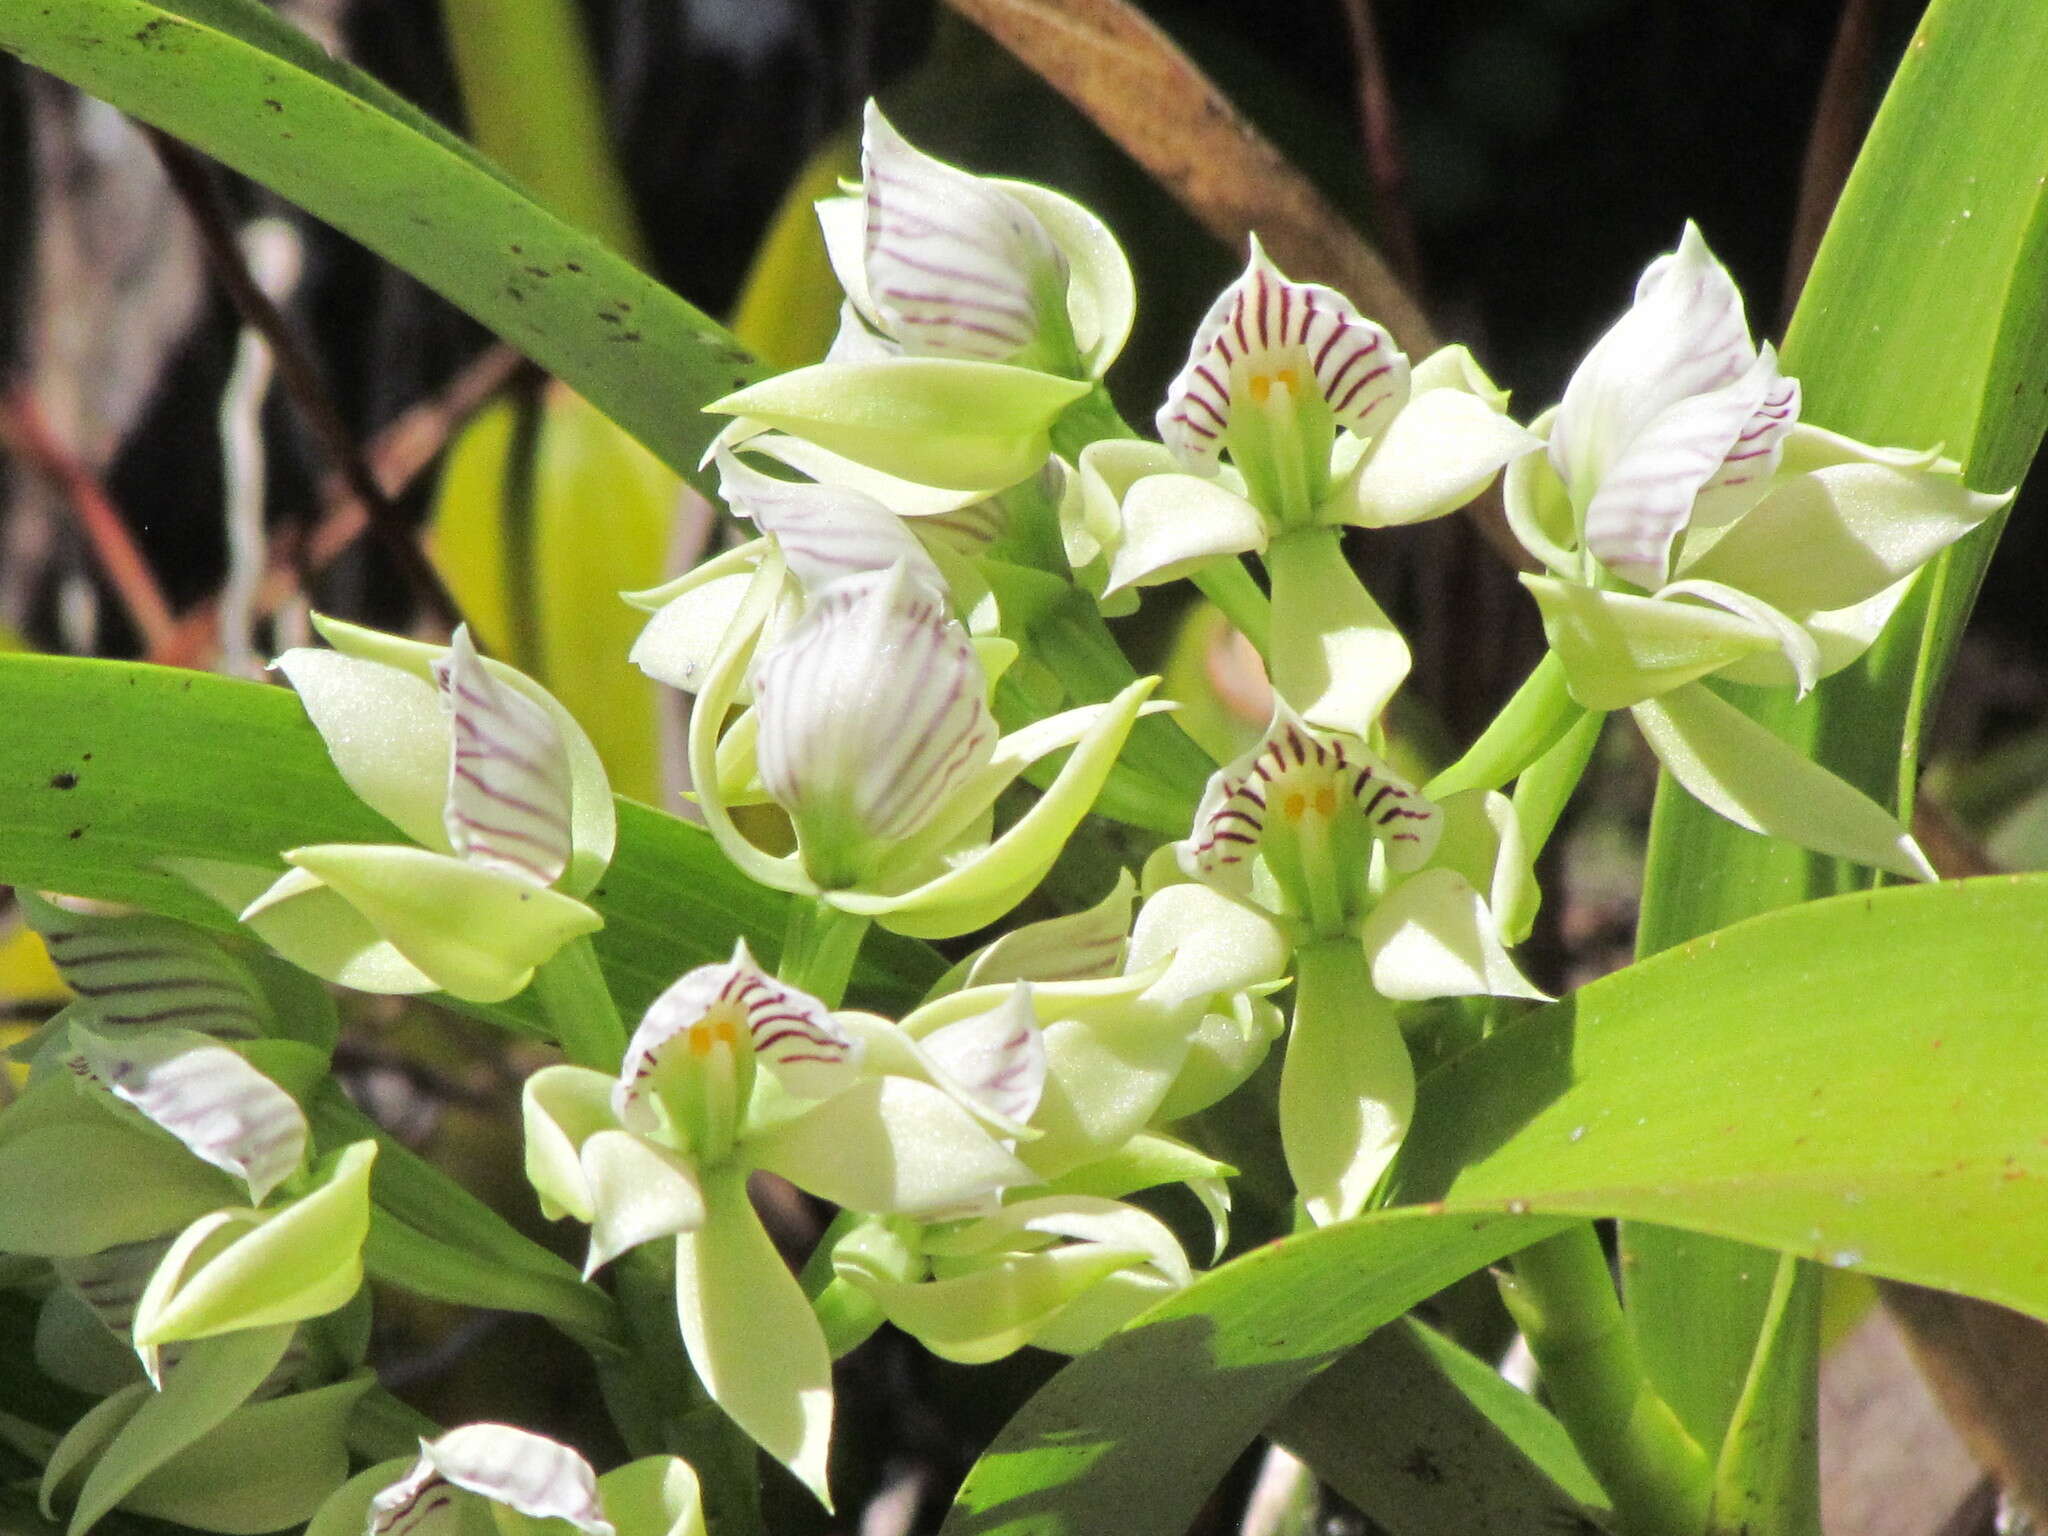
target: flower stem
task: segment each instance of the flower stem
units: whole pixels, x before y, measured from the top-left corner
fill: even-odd
[[[1598,1235],[1590,1224],[1571,1228],[1514,1255],[1512,1273],[1500,1276],[1501,1297],[1525,1336],[1559,1419],[1614,1503],[1619,1529],[1627,1536],[1691,1536],[1704,1528],[1712,1493],[1713,1469],[1707,1457],[1648,1381],[1624,1319]]]
[[[587,935],[574,938],[536,971],[533,985],[559,1045],[572,1063],[615,1074],[626,1050],[627,1033]]]
[[[855,962],[872,920],[846,912],[824,900],[796,898],[791,903],[785,940],[777,970],[778,979],[815,996],[829,1008],[840,1006]]]
[[[1604,712],[1587,711],[1557,741],[1518,776],[1512,799],[1530,860],[1539,857],[1565,807],[1581,781],[1607,717]]]
[[[1479,739],[1462,757],[1438,774],[1423,790],[1433,800],[1470,789],[1496,789],[1518,776],[1562,738],[1586,712],[1568,694],[1563,667],[1553,652],[1547,652]]]
[[[1264,658],[1268,655],[1271,636],[1271,604],[1239,557],[1230,557],[1212,562],[1195,573],[1192,579],[1198,588]]]

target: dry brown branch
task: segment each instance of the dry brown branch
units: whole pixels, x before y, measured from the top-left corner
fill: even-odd
[[[1353,54],[1361,148],[1374,196],[1380,234],[1395,272],[1415,292],[1421,291],[1421,259],[1406,198],[1407,173],[1396,112],[1370,0],[1341,0]]]
[[[1254,229],[1282,269],[1297,279],[1324,282],[1344,292],[1388,328],[1405,351],[1432,351],[1438,340],[1422,310],[1386,263],[1321,194],[1162,31],[1125,0],[949,0],[950,4],[1047,81],[1133,157],[1211,233],[1238,251]]]
[[[160,661],[175,643],[177,625],[154,573],[100,481],[51,431],[32,392],[24,385],[9,390],[0,411],[0,440],[27,466],[52,484],[72,511],[98,564],[143,640],[147,658]]]
[[[1788,324],[1819,245],[1860,146],[1869,112],[1869,81],[1873,55],[1872,8],[1868,0],[1845,0],[1801,166],[1798,200],[1785,274],[1780,329]]]

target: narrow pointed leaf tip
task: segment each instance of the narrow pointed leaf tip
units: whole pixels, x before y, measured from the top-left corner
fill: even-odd
[[[952,792],[975,777],[993,757],[999,730],[984,701],[986,679],[973,647],[942,599],[900,562],[888,571],[854,576],[833,584],[789,636],[759,659],[753,681],[759,722],[758,761],[762,786],[791,816],[808,870],[823,886],[841,887],[857,883],[886,846],[907,839],[934,819]]]
[[[1076,361],[1066,311],[1067,261],[1041,222],[1020,200],[982,178],[944,164],[910,146],[871,102],[866,107],[863,138],[862,245],[866,307],[877,328],[912,355],[1011,362],[1043,340],[1058,371],[1071,371]]]
[[[1407,398],[1409,363],[1384,329],[1361,316],[1346,297],[1327,286],[1291,282],[1278,271],[1254,239],[1248,269],[1218,297],[1197,331],[1187,364],[1174,380],[1156,419],[1161,439],[1185,465],[1205,471],[1214,469],[1242,392],[1262,404],[1277,387],[1299,395],[1313,383],[1339,425],[1362,437],[1371,436]]]
[[[536,704],[491,676],[484,668],[465,625],[457,628],[447,654],[433,662],[433,675],[452,724],[454,744],[444,817],[452,849],[473,865],[505,873],[538,887],[552,886],[565,872],[573,851],[571,827],[571,774],[566,746],[552,718]]]
[[[1653,590],[1665,580],[1673,546],[1696,516],[1695,504],[1703,499],[1731,502],[1738,513],[1776,469],[1800,408],[1799,385],[1779,372],[1774,351],[1751,343],[1740,293],[1690,222],[1677,250],[1654,260],[1640,279],[1632,308],[1596,343],[1570,382],[1552,428],[1549,457],[1582,520],[1584,546],[1614,572]],[[1728,520],[1725,507],[1712,521]]]
[[[535,1520],[562,1519],[587,1536],[616,1536],[613,1525],[603,1517],[594,1470],[580,1455],[563,1445],[527,1431],[500,1424],[475,1424],[452,1430],[433,1441],[421,1441],[421,1455],[409,1473],[373,1498],[366,1536],[452,1536],[471,1528],[460,1507],[463,1494],[474,1495]]]

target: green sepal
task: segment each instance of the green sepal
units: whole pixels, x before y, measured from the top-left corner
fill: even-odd
[[[1572,699],[1587,709],[1608,710],[1624,708],[1685,685],[1747,657],[1778,650],[1778,640],[1769,630],[1722,608],[1596,589],[1547,577],[1526,575],[1521,578],[1540,606],[1547,641],[1563,665]]]
[[[1391,1004],[1373,989],[1362,950],[1355,941],[1338,939],[1307,946],[1297,952],[1297,994],[1280,1087],[1279,1114],[1284,1156],[1310,1220],[1325,1226],[1358,1214],[1402,1143],[1413,1113],[1416,1081],[1412,1061]]]
[[[1275,619],[1271,641],[1271,674],[1276,693],[1310,725],[1372,741],[1381,712],[1411,670],[1411,656],[1405,640],[1358,578],[1345,557],[1337,529],[1319,528],[1294,531],[1275,540],[1266,552]]]

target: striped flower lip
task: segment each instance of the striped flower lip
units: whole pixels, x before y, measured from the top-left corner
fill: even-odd
[[[552,886],[566,870],[573,850],[571,826],[571,774],[566,746],[554,722],[541,707],[486,671],[465,625],[457,628],[447,654],[432,663],[432,673],[453,727],[453,751],[443,820],[455,853],[473,866],[506,873],[540,888]]]
[[[1676,545],[1690,527],[1719,526],[1747,511],[1777,469],[1801,405],[1799,384],[1780,373],[1773,348],[1751,341],[1740,292],[1690,221],[1677,249],[1654,260],[1641,276],[1632,307],[1592,348],[1570,382],[1551,428],[1549,457],[1581,523],[1584,548],[1615,574],[1654,590],[1667,578]]]
[[[706,1141],[729,1145],[748,1102],[755,1063],[765,1066],[784,1088],[797,1097],[824,1099],[852,1083],[862,1060],[861,1046],[840,1029],[821,1000],[774,980],[756,964],[742,939],[729,963],[696,967],[666,989],[649,1008],[631,1040],[613,1094],[613,1110],[626,1128],[648,1135],[659,1130],[662,1116],[652,1101],[659,1097],[670,1118],[694,1133],[692,1150],[703,1155]],[[730,1102],[707,1102],[711,1078],[730,1086]],[[710,1096],[723,1100],[723,1088]]]
[[[430,1442],[422,1440],[420,1457],[407,1475],[375,1496],[369,1508],[368,1536],[453,1536],[476,1527],[461,1508],[466,1499],[481,1498],[533,1520],[562,1520],[588,1536],[614,1536],[614,1526],[604,1518],[595,1473],[582,1456],[557,1442],[504,1424],[473,1424],[453,1430]]]
[[[819,595],[803,621],[755,663],[754,689],[759,722],[757,752],[762,785],[794,822],[806,869],[827,890],[860,882],[884,849],[912,836],[940,814],[952,792],[989,764],[999,733],[985,702],[986,676],[964,630],[952,618],[946,603],[904,561],[885,571],[856,575],[834,583]]]
[[[1409,363],[1384,329],[1361,316],[1345,296],[1326,286],[1288,281],[1253,240],[1246,271],[1219,296],[1196,333],[1187,364],[1173,382],[1156,419],[1161,440],[1190,468],[1212,472],[1227,445],[1242,469],[1246,455],[1232,427],[1249,407],[1265,412],[1312,402],[1326,409],[1335,425],[1364,438],[1375,434],[1407,398]]]
[[[1276,718],[1260,745],[1211,777],[1189,838],[1176,849],[1182,872],[1226,892],[1335,931],[1363,916],[1372,843],[1383,846],[1390,870],[1407,874],[1429,861],[1441,832],[1441,813],[1355,738],[1311,729],[1281,702],[1276,702]]]

